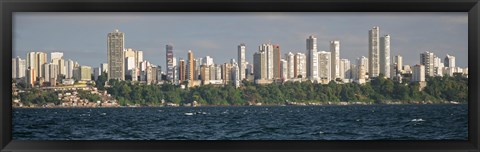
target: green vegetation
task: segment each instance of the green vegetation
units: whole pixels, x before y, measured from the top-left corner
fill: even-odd
[[[44,91],[37,89],[32,89],[26,92],[23,92],[19,94],[20,99],[24,104],[29,105],[44,105],[47,103],[53,103],[56,105],[60,104],[60,99],[59,101],[57,92],[49,90]]]
[[[92,102],[101,101],[101,97],[97,94],[93,94],[89,91],[78,90],[78,97],[80,97],[82,99],[86,99],[90,102]]]
[[[112,96],[116,97],[121,105],[131,104],[148,105],[159,105],[161,100],[178,104],[196,101],[203,105],[245,105],[250,103],[277,104],[283,104],[286,100],[296,102],[311,102],[315,103],[326,102],[354,102],[383,103],[391,101],[395,101],[405,103],[409,103],[413,101],[431,101],[434,103],[438,103],[442,101],[448,101],[467,102],[468,98],[468,78],[457,76],[453,77],[446,76],[442,77],[427,77],[427,86],[423,91],[419,91],[419,83],[401,83],[380,77],[362,85],[355,83],[338,84],[332,81],[328,84],[316,84],[308,81],[302,82],[289,82],[282,84],[257,85],[250,82],[244,81],[242,87],[236,88],[231,84],[223,86],[206,85],[184,89],[171,84],[157,85],[145,85],[124,81],[110,80],[108,91]]]

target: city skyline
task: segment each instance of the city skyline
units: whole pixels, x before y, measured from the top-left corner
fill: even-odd
[[[125,33],[125,48],[131,48],[144,51],[145,59],[156,65],[165,67],[165,45],[173,45],[175,58],[186,58],[188,49],[196,53],[195,57],[211,56],[215,63],[229,62],[230,59],[236,59],[237,47],[240,43],[245,43],[246,61],[253,64],[253,55],[262,43],[279,44],[282,51],[282,59],[287,52],[300,53],[305,53],[305,38],[312,34],[317,37],[318,51],[330,51],[329,42],[335,40],[340,40],[340,58],[353,61],[360,56],[368,56],[368,35],[367,30],[375,26],[381,26],[381,35],[392,35],[390,57],[401,55],[404,59],[403,63],[411,65],[418,64],[418,54],[427,51],[432,51],[442,58],[448,54],[453,54],[458,58],[467,59],[467,13],[419,13],[414,16],[410,16],[406,13],[388,13],[384,15],[377,13],[361,13],[357,15],[346,13],[229,13],[225,14],[203,13],[197,15],[185,13],[131,13],[125,17],[111,13],[101,13],[100,17],[92,17],[91,21],[107,17],[106,21],[87,22],[84,33],[90,33],[96,30],[96,24],[102,31],[101,36],[79,34],[79,37],[96,37],[81,39],[86,43],[79,43],[79,46],[67,45],[72,43],[63,39],[61,33],[67,33],[64,28],[68,25],[66,15],[79,20],[90,20],[84,17],[93,13],[69,13],[62,15],[50,13],[31,14],[27,13],[20,13],[15,16],[14,24],[19,26],[14,30],[14,48],[13,57],[19,56],[25,58],[26,53],[31,51],[58,52],[63,52],[66,59],[73,59],[84,65],[98,67],[100,63],[106,63],[107,56],[106,52],[107,48],[105,41],[106,37],[104,33],[110,32],[117,27],[108,26],[105,22],[110,20],[110,24],[119,23],[118,29]],[[347,26],[354,29],[344,31],[337,31],[331,26],[304,25],[291,20],[302,20],[314,18],[337,19],[330,23],[344,23],[353,16],[375,20],[379,20],[374,23],[364,23],[370,20],[360,22],[356,19],[359,24]],[[189,22],[204,26],[216,19],[222,19],[226,21],[231,21],[235,19],[244,19],[243,22],[253,24],[244,28],[240,28],[236,31],[227,31],[236,26],[237,22],[225,23],[217,20],[225,29],[214,31],[214,27],[189,26],[194,27],[181,33],[172,25],[182,25],[187,22],[178,20],[195,17],[201,18]],[[131,16],[147,16],[143,18],[169,18],[176,23],[165,22],[170,24],[169,28],[177,34],[161,34],[153,31],[166,29],[155,28],[143,29],[133,27],[141,26],[142,20]],[[35,39],[35,36],[25,37],[22,33],[27,32],[33,28],[40,29],[49,29],[57,26],[59,31],[52,31],[48,34],[39,34],[48,37],[48,39]],[[428,24],[422,20],[426,17],[430,18],[429,23],[438,23],[430,28],[398,28],[399,25],[385,26],[387,24],[391,24],[403,21],[402,25],[414,25],[421,27]],[[405,37],[410,33],[421,34],[426,32],[441,31],[445,32],[444,36],[426,36]],[[28,23],[42,18],[51,21],[57,25],[50,27],[45,27],[46,23],[28,25],[22,23]],[[256,24],[265,27],[272,27],[272,29],[257,28],[253,30],[264,31],[269,34],[261,33],[241,33]],[[291,28],[286,31],[271,32],[292,24],[302,28]],[[287,25],[274,24],[271,26],[249,21],[256,21],[260,20],[270,23],[283,23]],[[466,67],[469,60],[457,60],[457,66]],[[170,42],[153,42],[152,35],[156,40],[172,37]],[[49,30],[34,30],[31,34],[35,35]],[[432,44],[430,37],[435,37],[438,43]],[[406,51],[399,51],[410,47],[418,49]],[[399,21],[394,22],[385,16],[389,16]],[[405,21],[422,21],[409,24]],[[213,37],[196,39],[195,37],[204,37],[207,36]],[[96,49],[89,49],[99,45]],[[70,50],[68,46],[76,48]],[[93,40],[100,39],[99,43]],[[90,56],[99,56],[94,59]],[[106,32],[102,30],[109,27]],[[146,35],[146,31],[152,31]],[[70,39],[78,39],[76,36]],[[352,34],[341,34],[347,32]],[[218,42],[211,39],[218,39]],[[67,26],[73,28],[76,26]]]

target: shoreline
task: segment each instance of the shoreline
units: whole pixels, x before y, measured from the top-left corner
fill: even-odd
[[[74,106],[76,107],[70,106],[61,106],[39,107],[13,107],[12,105],[12,109],[94,109],[99,108],[97,109],[105,108],[103,109],[125,108],[194,108],[199,107],[197,108],[206,107],[307,107],[328,106],[368,106],[389,105],[464,105],[469,103],[391,103],[387,104],[383,103],[381,104],[329,104],[307,105],[287,105],[283,104],[261,105],[211,105],[189,106],[128,106],[106,107],[90,107]]]

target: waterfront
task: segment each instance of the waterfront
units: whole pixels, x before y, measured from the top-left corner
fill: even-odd
[[[13,109],[13,140],[20,140],[467,140],[468,134],[468,108],[466,104],[446,104],[444,105],[358,105],[336,106],[285,106],[213,107],[172,107],[142,108],[81,108]]]

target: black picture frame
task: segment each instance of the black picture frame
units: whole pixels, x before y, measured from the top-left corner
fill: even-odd
[[[1,89],[0,120],[1,124],[0,135],[0,148],[1,152],[26,151],[126,151],[433,151],[451,152],[449,151],[478,152],[480,148],[479,133],[479,106],[478,102],[480,98],[478,75],[480,35],[480,7],[479,0],[296,0],[281,1],[267,0],[234,0],[230,1],[214,0],[160,0],[150,1],[144,0],[140,1],[132,0],[87,0],[83,1],[75,0],[69,1],[47,0],[0,0],[1,31],[0,46],[2,50],[0,66],[1,73],[0,80]],[[153,141],[20,141],[12,140],[11,74],[12,38],[12,12],[19,12],[198,12],[204,12],[345,12],[468,12],[468,66],[471,69],[469,75],[468,129],[469,135],[467,141]]]

